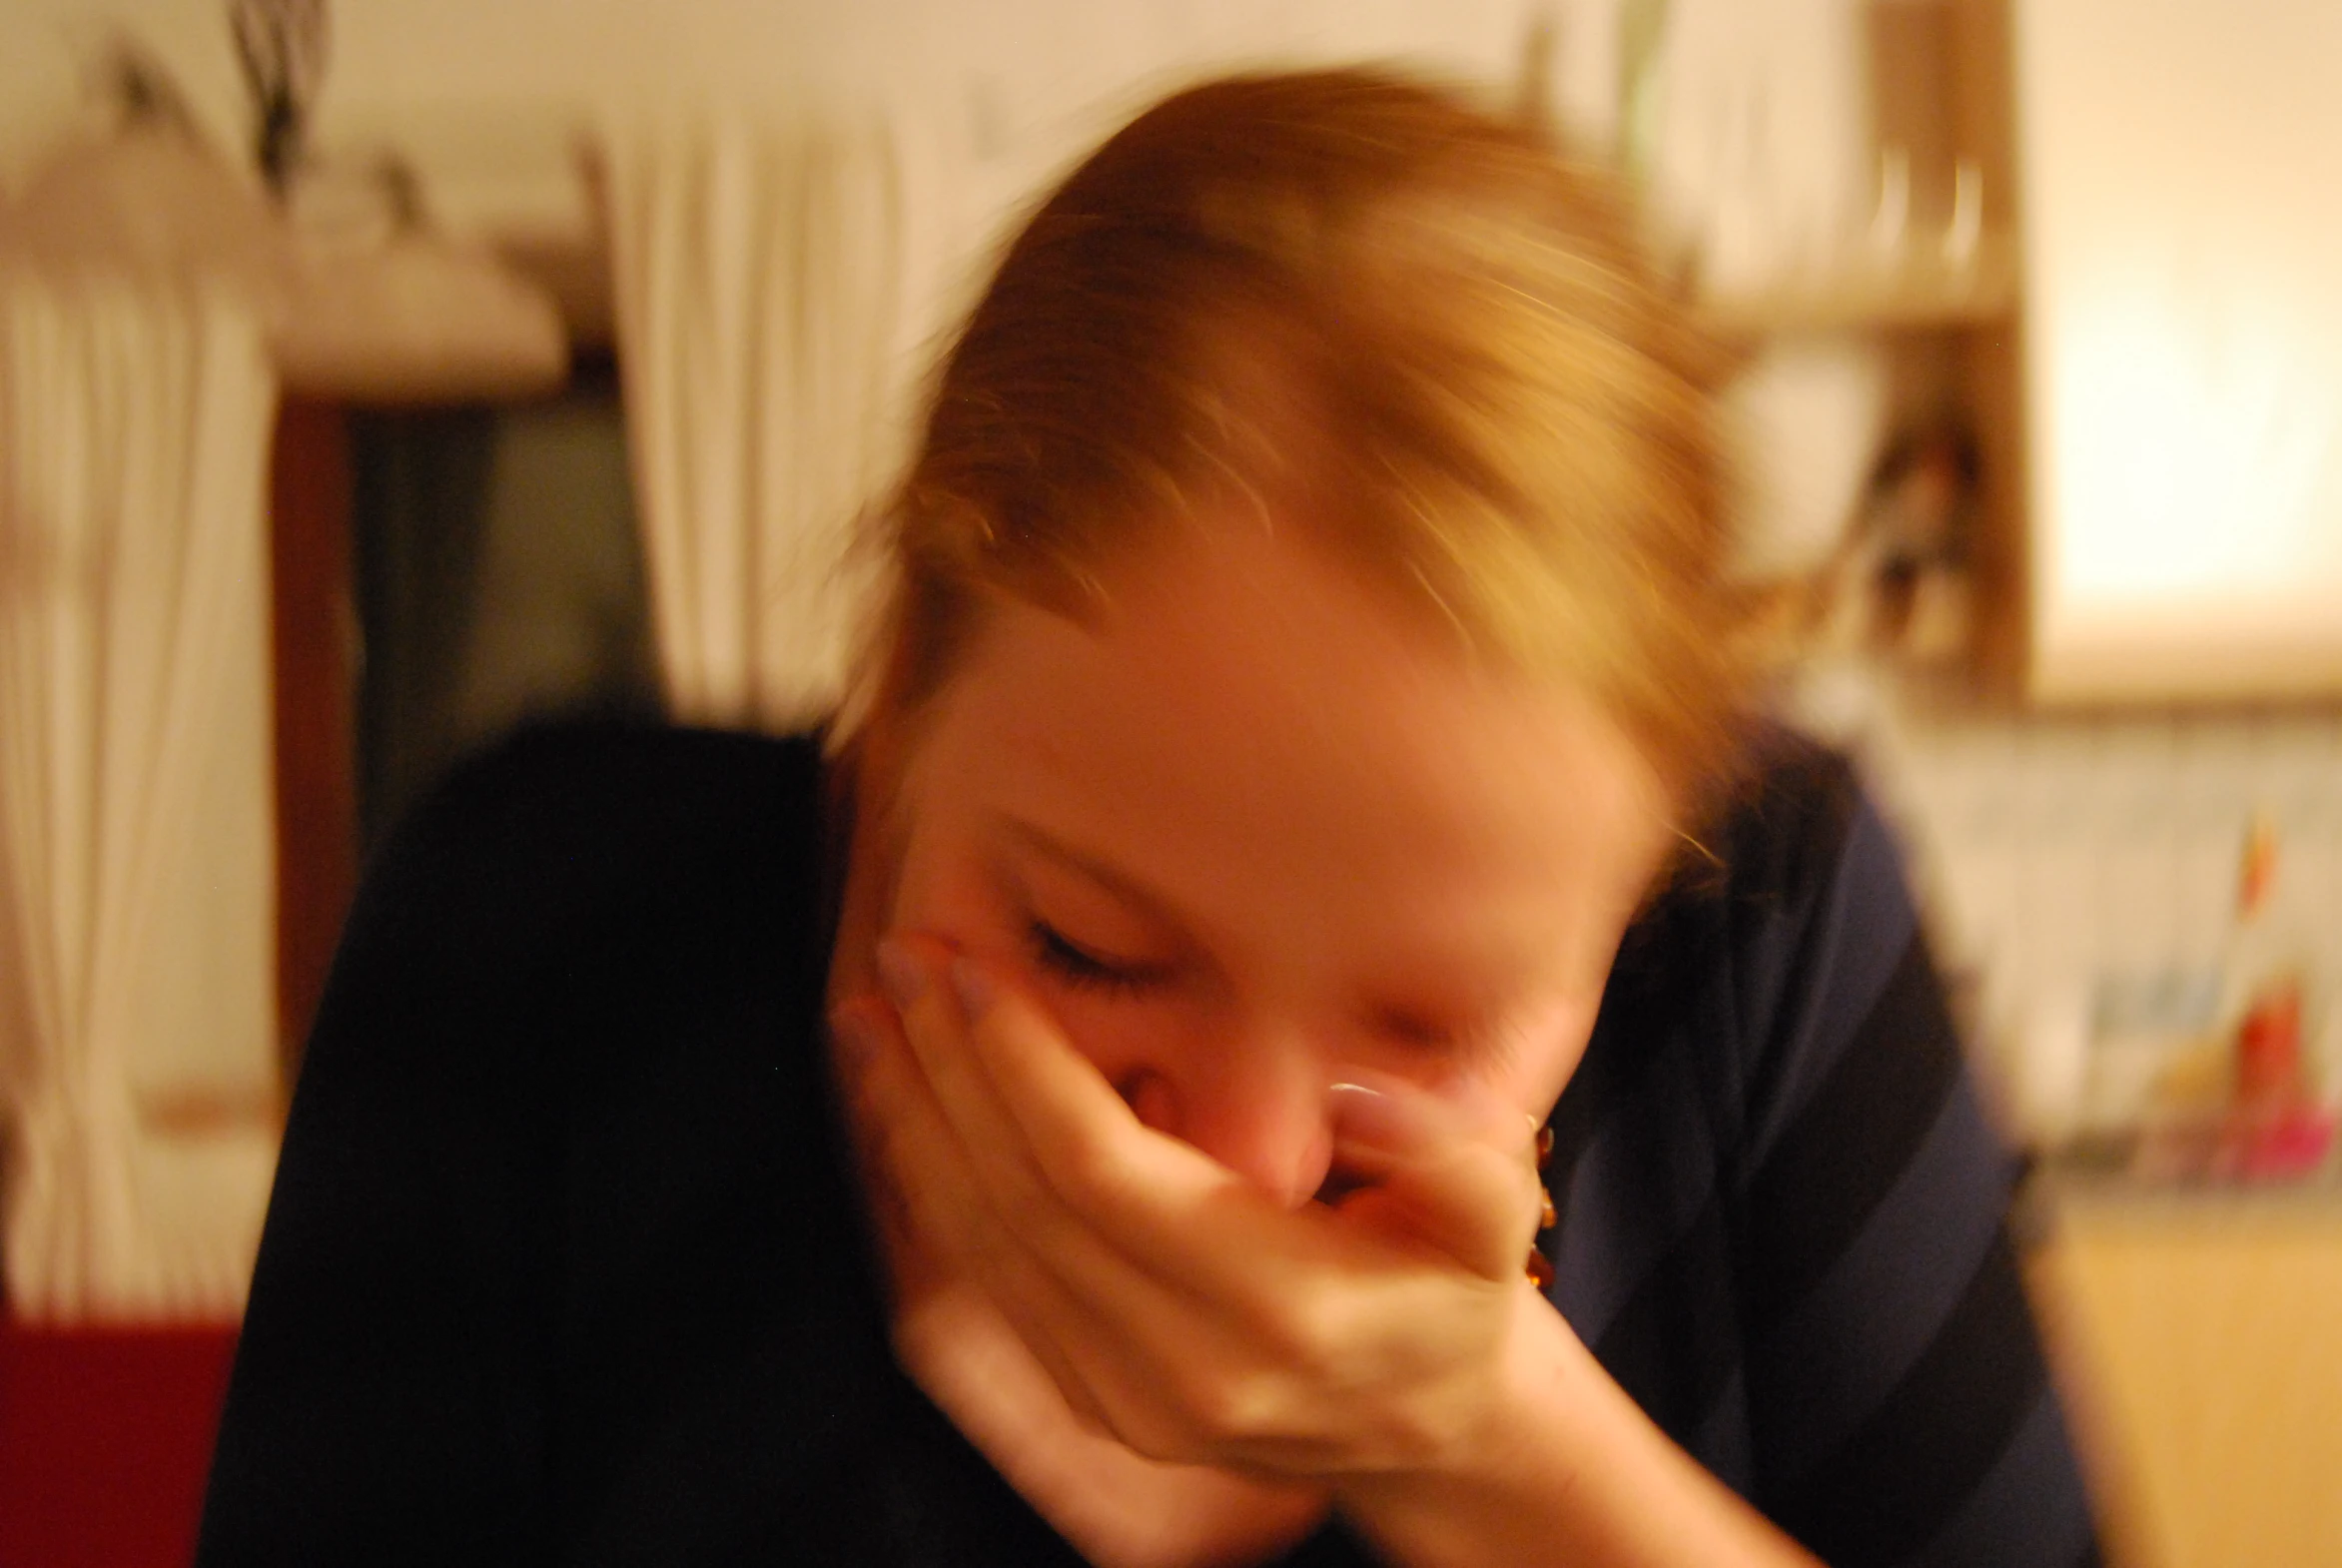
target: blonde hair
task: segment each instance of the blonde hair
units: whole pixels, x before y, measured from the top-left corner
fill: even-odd
[[[1536,135],[1419,86],[1371,73],[1336,72],[1227,79],[1172,96],[1112,138],[1047,199],[1014,243],[942,368],[916,459],[882,519],[891,579],[865,665],[864,711],[906,716],[941,688],[997,595],[1080,612],[1111,560],[1198,516],[1205,493],[1286,498],[1350,560],[1446,622],[1466,645],[1539,674],[1580,682],[1622,724],[1690,808],[1725,771],[1741,681],[1728,647],[1707,351],[1645,267],[1628,202],[1604,174],[1559,156]]]

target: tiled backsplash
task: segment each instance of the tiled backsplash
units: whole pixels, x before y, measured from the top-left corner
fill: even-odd
[[[1946,969],[1975,985],[1977,1045],[2016,1099],[2055,1091],[2056,1067],[2037,1058],[2068,1047],[2086,1020],[2091,989],[2100,975],[2203,970],[2217,965],[2232,926],[2242,837],[2253,814],[2266,813],[2278,832],[2283,896],[2295,903],[2317,946],[2313,1002],[2342,983],[2342,708],[2134,715],[1952,715],[1904,700],[1859,677],[1849,677],[1808,706],[1863,762],[1883,807],[1901,831]],[[2328,1027],[2323,1040],[2330,1051],[2342,1029]],[[2317,1010],[2342,1027],[2342,1008]]]

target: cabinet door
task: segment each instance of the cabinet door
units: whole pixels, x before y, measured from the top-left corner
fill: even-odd
[[[2113,1561],[2122,1568],[2327,1568],[2342,1561],[2342,1202],[2270,1197],[2270,1212],[2204,1202],[2077,1207],[2063,1215],[2057,1239],[2033,1260],[2031,1276],[2102,1501]]]
[[[2245,697],[2342,692],[2342,6],[2310,0],[2017,0],[2014,33],[2017,138],[2023,203],[2032,537],[2029,687],[2036,698],[2077,700]]]

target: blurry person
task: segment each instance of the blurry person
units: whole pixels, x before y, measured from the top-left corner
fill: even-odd
[[[1885,832],[1839,762],[1751,717],[1731,653],[1703,351],[1646,275],[1620,195],[1528,134],[1398,80],[1329,74],[1228,80],[1173,97],[1113,138],[1037,211],[942,367],[917,456],[880,520],[891,581],[853,694],[826,743],[643,729],[540,730],[461,772],[379,858],[351,921],[300,1083],[215,1464],[203,1564],[665,1561],[915,1564],[2075,1564],[2095,1557],[2090,1518],[2001,1223],[2005,1189]]]

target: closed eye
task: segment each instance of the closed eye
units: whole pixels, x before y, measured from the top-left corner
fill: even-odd
[[[1437,1050],[1452,1047],[1464,1032],[1437,1020],[1428,1014],[1395,1008],[1378,1009],[1373,1017],[1374,1031],[1383,1038],[1412,1049]]]
[[[1124,959],[1076,942],[1042,920],[1030,920],[1028,934],[1036,964],[1070,986],[1111,993],[1133,994],[1159,986],[1170,979],[1170,967],[1163,963]]]

